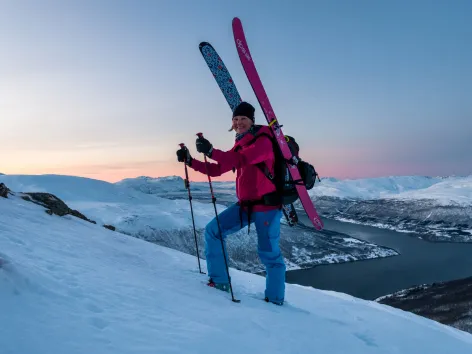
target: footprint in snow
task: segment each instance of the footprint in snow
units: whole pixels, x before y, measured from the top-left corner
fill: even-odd
[[[92,317],[88,320],[91,325],[101,330],[105,329],[109,324],[109,322],[101,318],[96,317]]]
[[[378,347],[378,346],[373,339],[366,334],[362,333],[354,333],[352,334],[363,342],[368,346],[373,347]]]
[[[104,310],[95,305],[91,303],[90,303],[86,305],[86,307],[90,312],[97,313],[102,313],[103,311]]]

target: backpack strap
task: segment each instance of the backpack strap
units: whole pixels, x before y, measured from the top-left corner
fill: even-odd
[[[265,163],[262,162],[255,165],[255,166],[259,168],[264,174],[268,178],[275,184],[275,181],[273,181],[274,177],[270,172],[269,168],[267,167]],[[245,146],[253,144],[259,137],[264,136],[268,137],[273,143],[271,134],[264,133],[260,133],[244,145]],[[234,152],[236,152],[242,149],[242,145],[238,145],[234,150]],[[235,172],[235,168],[233,166],[233,173]]]
[[[264,162],[262,162],[255,165],[255,166],[259,168],[264,175],[275,185],[274,175],[272,174],[267,166]]]
[[[261,162],[255,165],[255,166],[259,168],[264,175],[275,185],[276,185],[276,183],[274,179],[274,175],[271,173],[269,167],[263,162]],[[252,140],[247,143],[247,145],[250,145],[254,143],[259,137],[264,136],[268,137],[272,144],[274,153],[275,153],[274,147],[275,149],[273,137],[269,134],[263,132],[263,133],[256,135]]]
[[[261,162],[255,165],[255,166],[259,168],[264,175],[277,187],[274,176],[270,171],[269,167],[263,162]],[[278,149],[279,148],[273,136],[267,133],[264,133],[264,132],[257,135],[247,143],[244,145],[250,145],[254,143],[259,137],[264,136],[268,137],[272,144],[274,154],[276,154],[276,149]],[[293,185],[299,184],[304,185],[303,179],[299,179],[301,180],[291,181],[286,183],[295,184]],[[243,146],[237,146],[234,151],[236,152],[243,148],[241,147]],[[284,161],[292,163],[293,162],[285,159],[284,160]]]

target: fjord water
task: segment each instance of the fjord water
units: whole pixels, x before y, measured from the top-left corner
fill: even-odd
[[[370,242],[396,250],[400,255],[391,257],[337,264],[321,265],[309,269],[289,271],[286,275],[287,282],[314,287],[320,289],[339,291],[361,298],[370,300],[396,291],[421,284],[458,279],[472,275],[472,243],[459,243],[431,242],[420,239],[416,234],[406,233],[357,224],[342,222],[330,219],[325,219],[325,229],[347,234],[352,237]],[[309,226],[309,221],[304,214],[299,212],[300,221]]]

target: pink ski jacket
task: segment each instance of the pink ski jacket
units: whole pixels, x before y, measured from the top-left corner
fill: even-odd
[[[193,159],[192,161],[191,168],[201,173],[206,174],[208,168],[208,174],[212,177],[217,177],[229,171],[234,168],[237,172],[236,177],[236,193],[239,202],[260,200],[263,196],[276,190],[274,185],[255,164],[264,162],[272,174],[274,173],[274,164],[275,160],[272,143],[268,136],[263,135],[251,143],[257,135],[264,133],[271,135],[273,134],[268,126],[261,126],[258,130],[255,135],[248,133],[240,140],[236,142],[232,149],[227,152],[213,148],[211,158],[218,163],[207,163],[206,167],[204,162]],[[254,205],[253,211],[264,211],[278,208],[281,206]]]

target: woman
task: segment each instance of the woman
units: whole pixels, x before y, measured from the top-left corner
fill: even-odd
[[[266,269],[266,279],[265,300],[279,305],[283,304],[285,292],[285,273],[286,267],[279,247],[280,231],[281,205],[268,202],[268,197],[276,190],[274,184],[267,177],[264,171],[274,174],[274,163],[275,159],[272,142],[268,136],[272,135],[269,127],[255,125],[254,107],[248,103],[242,102],[235,108],[232,118],[232,128],[236,133],[236,140],[232,149],[226,152],[212,147],[211,143],[203,137],[199,137],[196,142],[197,150],[212,159],[217,163],[206,163],[193,159],[190,155],[188,149],[184,148],[177,151],[178,161],[183,162],[196,171],[204,174],[208,173],[212,177],[217,177],[231,170],[236,170],[236,192],[239,202],[231,206],[218,215],[223,238],[254,222],[258,237],[258,254]],[[217,221],[215,217],[205,228],[205,250],[208,272],[210,278],[209,285],[225,291],[229,291],[228,275],[226,270]]]

